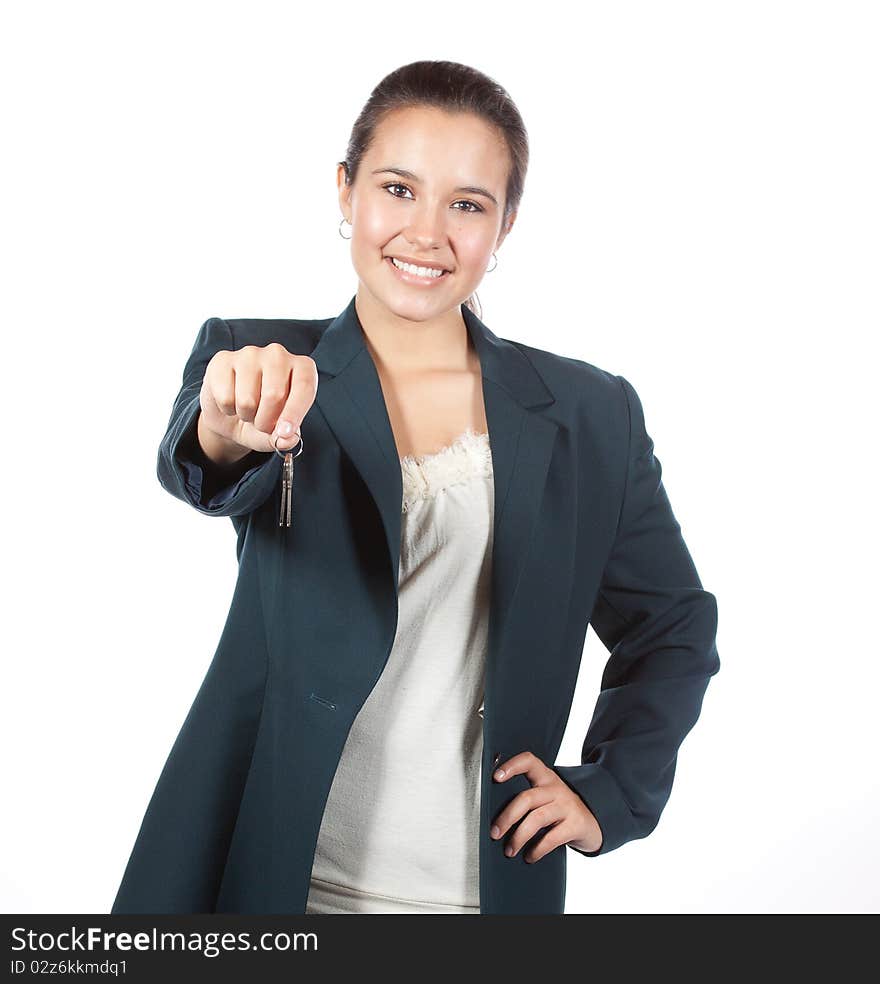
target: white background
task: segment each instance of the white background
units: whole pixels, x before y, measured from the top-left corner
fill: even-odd
[[[474,4],[100,3],[4,5],[0,34],[3,92],[2,214],[5,568],[2,721],[4,796],[0,906],[6,912],[108,913],[148,800],[218,642],[237,574],[232,523],[198,514],[160,489],[155,458],[196,332],[208,316],[323,318],[338,315],[357,289],[348,247],[340,237],[335,172],[357,114],[377,81],[399,65],[426,57],[468,62],[498,80],[515,98],[530,133],[531,162],[518,221],[479,291],[484,321],[497,335],[584,360],[628,377],[641,396],[667,491],[704,584],[718,598],[721,671],[710,683],[701,718],[682,746],[672,797],[654,834],[595,860],[568,851],[568,912],[854,912],[879,910],[878,645],[874,632],[877,478],[874,342],[878,329],[878,23],[874,3],[744,2]],[[591,629],[559,764],[577,764],[607,654]]]

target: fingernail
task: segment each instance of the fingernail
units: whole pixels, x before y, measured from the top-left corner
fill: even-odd
[[[491,836],[495,838],[497,838],[500,834],[500,830],[498,826],[493,826],[491,829]]]
[[[279,421],[278,429],[278,433],[282,436],[289,436],[293,430],[293,426],[290,422],[286,420]]]
[[[501,779],[505,776],[505,771],[501,769],[500,769],[495,772],[495,778],[497,779]]]

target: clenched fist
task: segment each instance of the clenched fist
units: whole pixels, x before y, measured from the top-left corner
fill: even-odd
[[[234,463],[253,450],[264,452],[273,451],[276,435],[278,451],[285,451],[298,443],[301,422],[314,402],[318,385],[318,374],[315,362],[310,356],[291,354],[281,343],[274,342],[262,347],[249,345],[234,351],[221,350],[214,355],[206,368],[200,394],[201,411],[198,422],[198,439],[206,456],[217,464],[226,465]]]

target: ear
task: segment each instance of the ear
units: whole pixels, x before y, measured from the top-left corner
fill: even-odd
[[[515,210],[510,216],[499,234],[495,247],[496,251],[501,245],[512,228],[518,213]]]
[[[346,184],[346,172],[342,163],[337,164],[337,183],[339,204],[343,215],[348,218],[351,211],[350,199],[353,188]]]

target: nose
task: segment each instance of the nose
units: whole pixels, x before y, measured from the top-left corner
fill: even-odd
[[[442,208],[433,208],[428,206],[414,212],[410,226],[405,231],[405,238],[418,249],[425,250],[430,249],[442,244],[445,239],[445,218]]]

